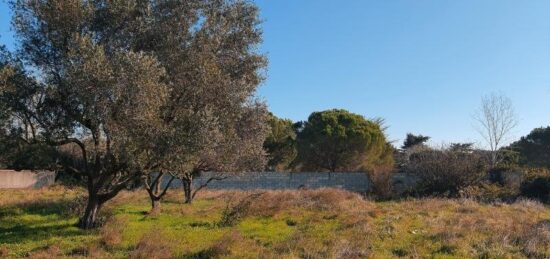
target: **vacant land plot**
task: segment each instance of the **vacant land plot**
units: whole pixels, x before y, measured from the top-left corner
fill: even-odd
[[[22,257],[49,258],[53,257],[136,258],[312,258],[381,258],[404,257],[455,258],[470,257],[493,258],[550,258],[550,208],[539,203],[524,201],[513,204],[481,204],[468,200],[425,199],[390,202],[372,202],[352,193],[330,189],[318,190],[253,192],[206,191],[191,205],[181,204],[182,194],[173,192],[162,205],[162,214],[149,216],[149,201],[144,191],[123,193],[105,208],[105,221],[102,228],[91,231],[84,231],[74,227],[83,190],[54,187],[42,190],[16,190],[0,191],[0,257]]]

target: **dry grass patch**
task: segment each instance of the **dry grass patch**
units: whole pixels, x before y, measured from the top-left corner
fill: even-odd
[[[163,259],[172,258],[174,255],[173,251],[174,241],[167,239],[162,229],[154,228],[144,235],[140,240],[135,248],[130,255],[130,258],[137,259]]]
[[[127,225],[129,220],[128,217],[123,215],[124,216],[113,216],[109,218],[100,231],[102,244],[111,249],[116,247],[121,244],[123,240],[123,235],[122,237],[123,232]]]
[[[54,245],[53,245],[37,252],[32,253],[30,256],[30,258],[37,259],[43,259],[56,258],[61,256],[62,255],[62,251],[61,250],[58,246]]]

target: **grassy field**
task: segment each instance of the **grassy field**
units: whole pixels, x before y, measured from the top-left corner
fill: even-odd
[[[57,187],[41,190],[0,190],[0,257],[21,257],[50,258],[55,257],[136,258],[353,258],[550,258],[550,207],[531,201],[523,201],[512,204],[481,204],[468,200],[427,199],[385,202],[368,201],[356,194],[335,190],[275,191],[256,193],[250,192],[206,191],[191,205],[183,205],[180,191],[171,193],[163,203],[161,215],[148,215],[150,207],[145,191],[123,193],[105,207],[105,222],[102,228],[91,231],[83,231],[74,227],[84,191]]]

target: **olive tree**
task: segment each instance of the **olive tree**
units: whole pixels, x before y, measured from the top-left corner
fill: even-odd
[[[26,100],[37,100],[36,109],[30,109],[36,136],[32,141],[58,145],[76,145],[80,150],[80,157],[64,165],[65,169],[85,175],[88,192],[88,205],[79,224],[83,229],[96,226],[98,212],[104,203],[139,179],[161,171],[179,175],[191,164],[198,164],[202,170],[203,161],[197,158],[215,152],[215,158],[249,154],[238,149],[224,148],[237,146],[235,142],[252,134],[238,128],[249,110],[258,111],[258,115],[250,118],[262,119],[263,106],[254,100],[256,88],[263,79],[262,70],[266,64],[266,58],[257,52],[257,46],[261,41],[257,7],[245,1],[203,0],[177,1],[148,1],[142,0],[120,1],[49,0],[45,1],[20,0],[11,2],[14,12],[14,27],[21,44],[19,56],[34,73],[26,73],[38,87],[38,91]],[[215,140],[220,135],[222,145],[208,146]],[[155,197],[163,196],[164,191],[154,191]],[[262,161],[262,153],[257,151],[258,161]]]
[[[204,185],[192,191],[193,179],[205,171],[216,171],[220,173],[209,181],[220,179],[241,172],[262,169],[265,163],[265,156],[262,145],[266,132],[266,107],[255,97],[257,88],[264,78],[263,72],[267,62],[266,57],[258,52],[258,46],[261,42],[261,34],[259,12],[256,6],[246,1],[195,0],[197,1],[163,1],[150,5],[144,12],[147,18],[130,31],[140,31],[134,42],[135,48],[154,54],[165,69],[170,93],[170,97],[163,114],[163,130],[159,130],[158,144],[146,144],[147,148],[142,149],[155,157],[157,168],[182,181],[186,197],[186,202],[191,202],[193,197]],[[115,9],[110,9],[114,16],[118,16]]]
[[[222,127],[210,128],[203,128],[202,139],[199,144],[194,144],[194,150],[188,150],[181,152],[176,152],[168,164],[171,172],[182,181],[185,201],[185,203],[191,203],[198,192],[207,186],[210,182],[225,179],[232,176],[263,169],[266,163],[266,156],[262,144],[267,134],[268,129],[266,123],[267,112],[263,105],[256,103],[249,103],[238,113],[232,112],[239,117],[224,122],[224,120],[216,120],[224,126]],[[210,177],[195,188],[193,180],[207,170],[211,172]]]

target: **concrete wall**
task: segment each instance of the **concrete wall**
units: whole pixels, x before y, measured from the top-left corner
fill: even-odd
[[[36,171],[38,172],[23,170],[24,171],[4,170],[0,170],[0,189],[5,189],[28,188],[39,188],[49,186],[55,183],[55,172],[47,171]]]
[[[310,188],[338,188],[350,191],[364,193],[369,191],[370,184],[366,173],[356,172],[322,173],[315,172],[307,173],[291,173],[269,172],[260,172],[256,173],[249,173],[239,176],[232,177],[219,181],[213,181],[208,184],[208,189],[233,189],[246,190],[259,189],[276,190],[287,189]],[[412,187],[416,182],[414,178],[408,175],[402,174],[395,174],[393,180],[396,191],[400,192]],[[214,173],[204,173],[193,181],[194,186],[197,187],[203,184],[211,177],[215,175]],[[181,188],[181,181],[174,181],[171,188]]]
[[[257,172],[259,173],[249,173],[238,176],[234,176],[220,181],[213,181],[208,184],[208,189],[232,189],[247,190],[260,189],[275,190],[288,189],[311,188],[338,188],[350,191],[362,193],[368,192],[370,187],[369,180],[366,173],[354,172],[324,173],[315,172],[303,173]],[[55,172],[43,171],[34,172],[26,171],[0,170],[0,189],[19,188],[39,188],[49,186],[55,183]],[[395,192],[401,192],[414,186],[416,181],[414,177],[404,174],[395,174],[393,178]],[[204,173],[193,181],[194,186],[197,187],[203,184],[217,173]],[[174,181],[171,188],[181,188],[181,181]],[[162,182],[166,183],[169,179],[166,179]]]

